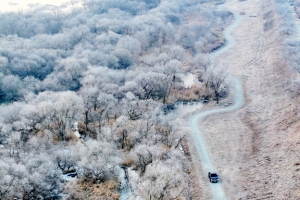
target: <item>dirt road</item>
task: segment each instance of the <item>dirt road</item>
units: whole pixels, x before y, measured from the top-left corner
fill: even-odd
[[[243,89],[240,80],[230,74],[228,77],[231,83],[231,87],[235,89],[234,90],[235,95],[234,98],[234,104],[230,106],[226,107],[219,107],[204,111],[202,111],[196,114],[191,116],[189,120],[189,125],[192,131],[192,136],[193,140],[201,161],[202,168],[204,173],[203,176],[205,177],[206,174],[211,171],[215,171],[214,165],[211,160],[210,153],[208,152],[204,141],[202,135],[203,134],[199,128],[198,121],[203,118],[213,114],[217,114],[227,112],[235,111],[242,107],[244,103]],[[235,21],[228,27],[224,33],[224,37],[226,38],[226,46],[216,51],[211,55],[210,59],[214,64],[215,58],[234,46],[235,42],[234,38],[231,36],[231,32],[241,23],[241,18],[238,13],[234,12]],[[210,184],[207,182],[209,184],[213,200],[226,200],[225,194],[223,190],[222,183],[216,184]]]
[[[298,91],[294,88],[299,79],[296,70],[287,66],[282,51],[282,36],[277,22],[281,21],[276,14],[273,0],[249,0],[234,2],[227,6],[229,10],[237,12],[245,12],[241,24],[233,30],[232,35],[236,42],[234,46],[216,58],[215,62],[228,64],[228,71],[242,81],[245,97],[245,105],[236,112],[216,113],[210,115],[199,121],[205,143],[208,151],[211,156],[211,161],[214,167],[222,176],[222,183],[227,199],[300,199],[300,160],[299,156],[300,148],[299,130],[300,126],[298,102],[299,102]],[[212,195],[206,194],[209,189],[205,184],[205,177],[200,174],[199,178],[203,188],[203,194],[201,199],[213,199]],[[266,23],[271,23],[272,27],[265,28]],[[234,99],[233,92],[229,99]],[[222,102],[217,107],[226,103]]]

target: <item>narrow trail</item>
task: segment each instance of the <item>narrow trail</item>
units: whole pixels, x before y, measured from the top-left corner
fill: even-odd
[[[203,134],[199,128],[199,124],[198,123],[200,119],[210,115],[225,112],[231,112],[237,110],[243,106],[244,102],[244,98],[242,85],[239,79],[232,75],[228,75],[228,79],[230,80],[231,84],[235,91],[234,102],[232,106],[203,111],[198,113],[194,115],[189,118],[189,125],[192,131],[192,137],[194,141],[195,146],[200,158],[204,175],[206,178],[209,171],[214,171],[215,168],[211,159],[209,151],[207,150],[205,142],[203,138]],[[235,19],[234,23],[231,24],[224,32],[224,36],[226,39],[226,46],[212,53],[210,58],[213,63],[216,57],[220,55],[235,45],[235,39],[231,36],[231,32],[239,25],[242,20],[241,16],[237,13],[233,12]],[[214,200],[226,200],[226,196],[221,183],[216,184],[210,184],[207,179],[208,185],[209,183],[212,194]]]

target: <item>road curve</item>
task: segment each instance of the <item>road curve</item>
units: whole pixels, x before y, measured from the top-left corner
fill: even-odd
[[[193,141],[194,141],[196,149],[199,155],[201,162],[203,170],[206,176],[209,171],[214,171],[214,166],[212,162],[204,140],[203,138],[203,134],[199,128],[199,119],[207,116],[213,114],[225,112],[231,112],[236,110],[242,107],[244,103],[244,98],[242,85],[239,79],[232,75],[228,75],[228,79],[230,80],[232,87],[234,87],[235,93],[234,104],[228,107],[216,108],[215,109],[202,111],[194,115],[189,118],[189,125],[191,129]],[[211,61],[214,62],[215,58],[229,49],[234,46],[235,42],[234,38],[231,36],[231,32],[240,24],[241,20],[241,16],[237,13],[233,12],[235,19],[234,23],[229,26],[224,32],[224,36],[226,39],[226,46],[218,50],[211,54]],[[221,183],[216,184],[210,184],[210,186],[213,197],[214,200],[226,200],[226,196]]]

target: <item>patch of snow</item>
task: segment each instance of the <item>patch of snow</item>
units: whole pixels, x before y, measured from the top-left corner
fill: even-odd
[[[197,83],[198,83],[198,81],[196,75],[190,74],[192,73],[187,73],[187,75],[184,75],[182,78],[182,79],[184,83],[186,89],[187,87],[187,89],[191,87],[193,85]]]
[[[76,180],[78,178],[76,177],[77,176],[73,177],[68,174],[65,174],[61,175],[61,176],[64,181]]]
[[[74,122],[71,128],[74,130],[75,130],[74,133],[79,139],[81,135],[80,134],[78,131],[78,122]]]
[[[80,134],[77,129],[74,133],[79,139],[80,136]]]
[[[128,199],[132,192],[130,186],[126,177],[125,170],[125,169],[121,169],[120,171],[119,178],[121,181],[120,196],[119,200],[126,200]],[[131,169],[126,169],[128,170],[129,170]]]

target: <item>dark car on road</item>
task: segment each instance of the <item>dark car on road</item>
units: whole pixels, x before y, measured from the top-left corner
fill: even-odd
[[[209,172],[208,175],[208,177],[211,183],[215,183],[219,182],[219,177],[217,173],[215,172]]]

